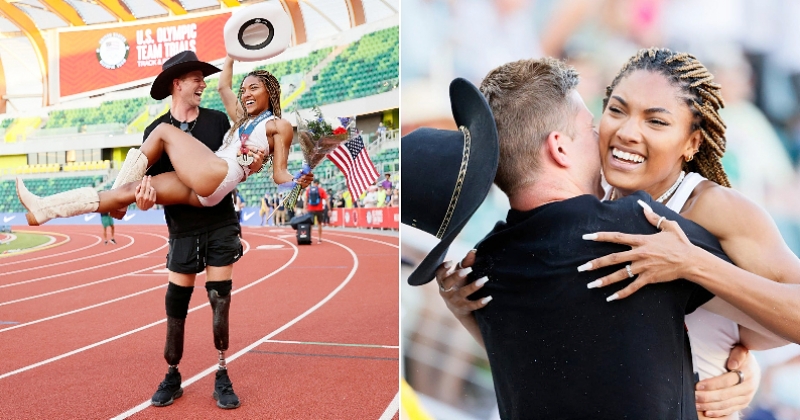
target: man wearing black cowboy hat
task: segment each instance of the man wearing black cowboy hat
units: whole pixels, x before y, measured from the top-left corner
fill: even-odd
[[[224,353],[228,345],[228,315],[232,285],[232,268],[243,252],[239,236],[241,230],[230,194],[214,207],[196,207],[185,205],[170,205],[163,207],[170,237],[167,263],[169,284],[166,293],[167,333],[164,356],[169,366],[168,373],[151,400],[153,406],[166,406],[182,395],[181,378],[177,365],[182,358],[185,320],[197,273],[206,270],[206,286],[213,313],[214,344],[220,354],[220,366],[216,374],[214,396],[220,408],[229,409],[236,408],[241,404],[233,390],[224,361]],[[184,51],[167,60],[152,85],[150,94],[157,101],[172,95],[171,109],[148,126],[143,134],[145,139],[156,126],[162,123],[171,124],[190,134],[215,152],[220,147],[230,126],[227,115],[215,110],[200,107],[201,97],[206,85],[203,78],[222,71],[213,65],[200,61],[193,51]],[[137,206],[146,210],[155,203],[155,194],[146,177],[137,193]],[[153,176],[174,170],[169,156],[165,155],[151,166],[147,174]],[[255,151],[251,171],[258,171],[263,161],[263,151]]]
[[[578,73],[555,59],[510,62],[490,72],[479,91],[463,80],[453,81],[450,91],[454,117],[461,131],[421,129],[404,136],[401,142],[404,184],[402,222],[437,236],[441,241],[409,277],[409,284],[420,285],[431,281],[449,245],[480,204],[493,181],[508,195],[511,207],[507,217],[478,245],[474,265],[455,274],[451,266],[439,266],[437,279],[441,293],[455,293],[454,279],[468,277],[468,284],[459,287],[479,300],[491,297],[501,304],[492,304],[459,319],[487,349],[501,416],[505,419],[552,418],[575,419],[696,419],[692,359],[682,317],[713,297],[704,289],[683,279],[639,290],[637,298],[608,304],[603,289],[587,289],[587,283],[621,268],[616,266],[594,272],[575,270],[587,260],[625,250],[616,244],[583,240],[582,235],[602,231],[652,234],[657,230],[643,216],[638,200],[650,205],[656,212],[678,222],[693,243],[727,260],[714,236],[664,207],[642,192],[608,203],[599,201],[599,150],[591,114],[576,91]],[[530,114],[531,125],[514,120]]]

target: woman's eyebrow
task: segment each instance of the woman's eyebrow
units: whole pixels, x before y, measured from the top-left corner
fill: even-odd
[[[664,108],[660,107],[651,107],[653,108],[649,108],[644,111],[646,113],[665,113],[671,115],[673,114],[668,110]],[[611,97],[621,103],[622,105],[627,107],[628,105],[626,101],[620,97],[616,95],[612,95]]]

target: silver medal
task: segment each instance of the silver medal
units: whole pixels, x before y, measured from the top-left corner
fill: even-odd
[[[246,167],[250,165],[254,160],[253,156],[252,156],[248,154],[242,154],[238,156],[237,157],[237,161],[241,166]]]

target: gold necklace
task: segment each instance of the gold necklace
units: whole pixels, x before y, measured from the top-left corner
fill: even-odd
[[[674,193],[685,178],[685,172],[681,171],[680,175],[676,181],[666,192],[655,200],[660,203],[664,203]],[[611,195],[610,200],[613,201],[617,199],[617,189],[613,187]]]

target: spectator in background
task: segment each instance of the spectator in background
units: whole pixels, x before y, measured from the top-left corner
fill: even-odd
[[[388,192],[392,189],[393,185],[390,178],[391,178],[391,173],[385,173],[385,178],[381,183],[380,185]]]
[[[392,207],[399,207],[399,189],[394,189],[391,196],[389,206]]]
[[[279,193],[274,204],[276,207],[274,219],[275,226],[283,226],[286,221],[286,211],[285,206],[283,202],[283,193]]]
[[[380,122],[378,127],[376,130],[376,135],[379,139],[383,140],[385,137],[386,130],[387,130],[383,123],[384,122]]]
[[[116,244],[115,237],[115,231],[113,219],[110,215],[110,213],[101,213],[101,221],[103,228],[103,234],[104,244],[108,245],[107,228],[110,227],[111,233],[111,240],[112,244]]]
[[[726,123],[726,153],[723,158],[723,164],[734,188],[761,205],[766,205],[770,196],[786,192],[794,177],[794,173],[791,160],[777,133],[762,111],[753,104],[752,70],[740,48],[734,45],[728,47],[719,46],[714,54],[710,55],[711,70],[716,76],[715,81],[721,84],[726,105],[719,113]]]
[[[306,213],[305,208],[305,201],[304,203],[303,195],[300,195],[297,199],[296,204],[294,210],[294,216],[298,216],[302,215]]]
[[[344,203],[344,208],[353,208],[354,206],[353,198],[349,190],[345,190],[342,194],[342,198]]]
[[[318,227],[318,243],[321,243],[322,233],[322,225],[324,222],[324,211],[327,203],[328,195],[324,188],[320,187],[320,181],[315,179],[310,187],[306,191],[305,195],[307,204],[307,211],[313,215],[314,222]]]
[[[340,192],[336,194],[334,205],[334,208],[345,208],[346,203],[343,197],[343,192]]]
[[[261,207],[259,211],[260,215],[262,219],[261,226],[269,225],[269,218],[272,211],[273,205],[273,200],[270,194],[267,191],[262,198],[261,203]]]
[[[376,207],[382,208],[386,205],[387,191],[382,185],[377,186],[376,199]]]
[[[377,193],[378,187],[374,185],[369,187],[367,192],[365,194],[363,200],[363,207],[368,208],[372,208],[377,207],[378,199]]]

